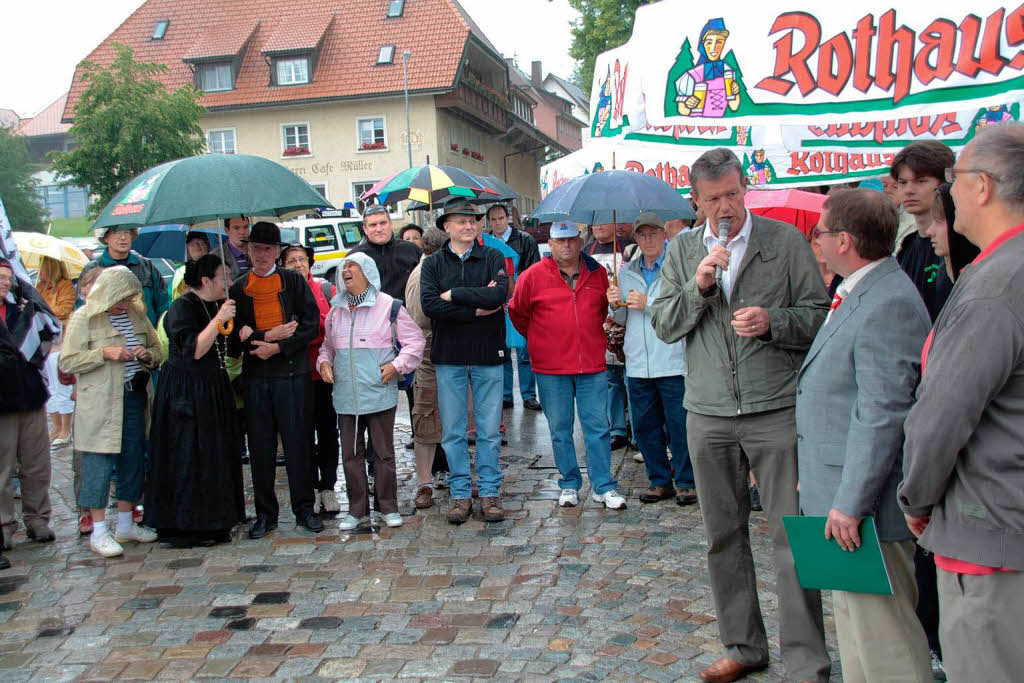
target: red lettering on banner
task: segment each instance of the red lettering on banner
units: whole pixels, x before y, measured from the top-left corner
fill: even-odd
[[[685,165],[681,165],[677,167],[668,162],[660,162],[650,168],[645,168],[642,162],[631,160],[625,163],[625,170],[650,175],[660,179],[676,189],[684,189],[689,187],[689,167]]]
[[[822,45],[818,57],[818,69],[819,87],[833,95],[838,95],[843,89],[850,76],[853,65],[853,54],[849,40],[845,34],[838,34]],[[832,70],[835,63],[835,71]]]
[[[953,22],[943,19],[938,19],[930,24],[921,34],[920,39],[924,46],[916,56],[914,66],[915,73],[920,83],[926,85],[935,79],[946,80],[952,73],[954,69],[953,59],[956,42],[956,26]],[[935,57],[935,65],[931,62],[933,53]]]
[[[867,92],[873,83],[873,77],[871,73],[871,54],[873,38],[876,34],[873,15],[868,14],[859,21],[853,33],[855,44],[854,88],[862,92]]]
[[[787,175],[796,176],[806,176],[823,173],[836,174],[845,174],[849,172],[890,166],[894,157],[893,153],[871,154],[826,151],[813,153],[805,152],[790,152],[790,168],[786,170]]]
[[[644,169],[643,165],[639,162],[630,160],[632,161],[626,161],[625,165],[624,170],[641,173],[643,173]]]
[[[1024,3],[1010,14],[1006,21],[1006,39],[1009,46],[1015,46],[1024,42]],[[1010,63],[1011,68],[1018,69],[1024,68],[1024,53],[1019,52]]]
[[[879,23],[876,65],[876,84],[884,90],[893,90],[893,102],[896,103],[909,93],[913,61],[914,57],[913,53],[915,38],[915,33],[905,26],[895,29],[895,10],[890,10],[881,16]],[[895,65],[896,71],[892,71]]]
[[[963,132],[963,128],[957,120],[955,113],[945,113],[933,117],[928,116],[873,122],[866,122],[847,124],[831,124],[824,128],[817,126],[807,126],[807,131],[816,138],[851,139],[865,139],[870,138],[881,144],[887,139],[895,139],[910,133],[916,137],[928,133],[936,137],[951,136]]]
[[[804,12],[789,12],[777,17],[770,30],[770,34],[782,31],[789,31],[774,43],[776,54],[774,77],[769,77],[761,80],[756,87],[782,95],[788,94],[794,83],[781,77],[787,74],[792,74],[802,94],[806,96],[816,88],[817,84],[806,63],[808,59],[818,48],[821,37],[821,28],[816,18]],[[796,30],[803,34],[804,45],[797,53],[793,52],[793,37]]]
[[[614,88],[613,99],[613,107],[612,118],[621,119],[623,115],[623,105],[628,73],[628,64],[622,69],[620,75],[620,62],[616,58],[614,69],[614,79],[613,84]]]
[[[981,53],[981,69],[993,74],[999,74],[1007,62],[1000,54],[1000,36],[1005,10],[1001,8],[988,17],[986,21]]]

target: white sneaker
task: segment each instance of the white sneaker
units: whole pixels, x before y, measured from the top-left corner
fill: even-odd
[[[352,515],[347,515],[339,521],[338,528],[343,531],[349,531],[354,529],[361,525],[369,522],[369,517],[364,517],[358,518]]]
[[[90,538],[90,549],[96,553],[103,557],[113,557],[123,555],[123,548],[108,531],[97,537],[94,533]]]
[[[140,543],[149,543],[158,540],[158,534],[153,530],[147,527],[142,526],[136,523],[134,523],[126,530],[122,530],[118,529],[115,533],[114,538],[119,544],[128,541],[134,541]]]
[[[613,489],[611,489],[602,494],[593,493],[593,501],[603,503],[609,509],[626,509],[626,500]]]
[[[576,507],[578,504],[578,492],[574,489],[563,489],[560,494],[558,501],[558,505],[561,507]]]
[[[399,527],[403,525],[403,519],[400,513],[389,513],[384,515],[383,519],[387,527]]]
[[[335,514],[340,512],[340,505],[333,490],[320,491],[319,498],[320,506],[322,511],[331,514]]]

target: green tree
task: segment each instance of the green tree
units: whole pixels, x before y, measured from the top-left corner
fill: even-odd
[[[89,212],[95,216],[128,181],[142,172],[160,163],[201,153],[205,146],[199,121],[204,108],[197,103],[202,94],[190,84],[169,93],[158,77],[168,71],[166,65],[137,62],[130,47],[115,43],[116,58],[108,69],[84,61],[82,79],[86,87],[74,107],[74,124],[69,133],[77,146],[69,152],[53,154],[54,169],[70,184],[88,187],[94,198]]]
[[[608,50],[623,44],[631,37],[636,8],[648,4],[650,0],[569,0],[569,5],[580,13],[580,17],[571,25],[572,41],[569,54],[578,62],[576,71],[573,75],[574,82],[589,95],[592,86],[595,62],[598,55]]]
[[[46,211],[36,192],[37,182],[32,176],[34,170],[31,164],[25,139],[14,135],[7,129],[0,127],[0,198],[3,202],[12,229],[19,231],[43,231]]]

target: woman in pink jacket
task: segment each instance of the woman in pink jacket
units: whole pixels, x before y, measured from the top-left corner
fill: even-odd
[[[342,262],[337,295],[331,299],[332,306],[325,322],[325,335],[316,364],[324,381],[333,384],[333,401],[341,433],[342,457],[349,502],[349,513],[339,524],[340,530],[351,530],[370,523],[366,465],[356,452],[357,420],[367,425],[374,448],[375,489],[379,506],[387,526],[396,527],[403,523],[397,507],[397,483],[393,433],[400,375],[411,373],[421,363],[425,340],[423,333],[399,301],[380,291],[380,275],[373,260],[363,253],[350,253]]]

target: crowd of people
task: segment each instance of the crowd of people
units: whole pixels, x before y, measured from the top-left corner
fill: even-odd
[[[769,665],[769,649],[748,533],[754,480],[773,540],[781,658],[791,681],[828,681],[832,665],[825,643],[821,593],[800,583],[782,517],[801,514],[824,517],[824,535],[849,552],[863,545],[865,518],[872,518],[892,587],[891,596],[834,590],[834,612],[844,678],[860,681],[1009,680],[1024,666],[1012,619],[1024,611],[1024,519],[1021,514],[1024,389],[1024,179],[1024,125],[986,127],[958,157],[940,142],[914,142],[895,155],[887,182],[832,189],[809,240],[791,225],[752,214],[745,206],[746,178],[738,158],[727,148],[709,150],[689,169],[697,221],[691,226],[644,212],[632,224],[591,226],[589,243],[572,221],[549,225],[549,257],[499,203],[486,210],[460,199],[445,204],[433,227],[407,226],[396,235],[387,207],[371,206],[364,213],[365,240],[343,258],[334,283],[312,277],[313,250],[283,243],[278,225],[235,217],[224,220],[226,264],[202,235],[187,238],[189,259],[167,291],[151,263],[131,249],[135,229],[103,230],[104,251],[81,273],[77,294],[60,263],[43,261],[36,292],[0,260],[0,357],[5,384],[0,401],[0,529],[7,548],[17,525],[12,486],[18,473],[27,536],[52,542],[49,445],[74,444],[75,492],[91,550],[106,558],[123,553],[123,544],[160,541],[183,547],[227,542],[246,517],[242,467],[250,466],[256,516],[247,534],[257,540],[277,529],[276,467],[284,464],[295,523],[316,534],[341,508],[335,492],[340,459],[349,509],[337,522],[344,532],[369,527],[376,513],[387,527],[400,527],[394,436],[399,393],[406,392],[412,420],[417,509],[434,505],[437,470],[447,471],[452,525],[470,519],[476,498],[484,521],[502,521],[503,409],[513,405],[516,373],[522,405],[545,414],[559,478],[559,507],[578,506],[584,483],[572,434],[578,414],[592,500],[611,510],[627,507],[611,466],[611,452],[634,441],[651,483],[638,500],[700,506],[707,540],[708,571],[723,656],[699,674],[704,681],[728,682]],[[59,318],[64,333],[41,339],[44,352],[25,354],[27,322],[39,307]],[[116,525],[106,522],[109,497],[116,499]]]

